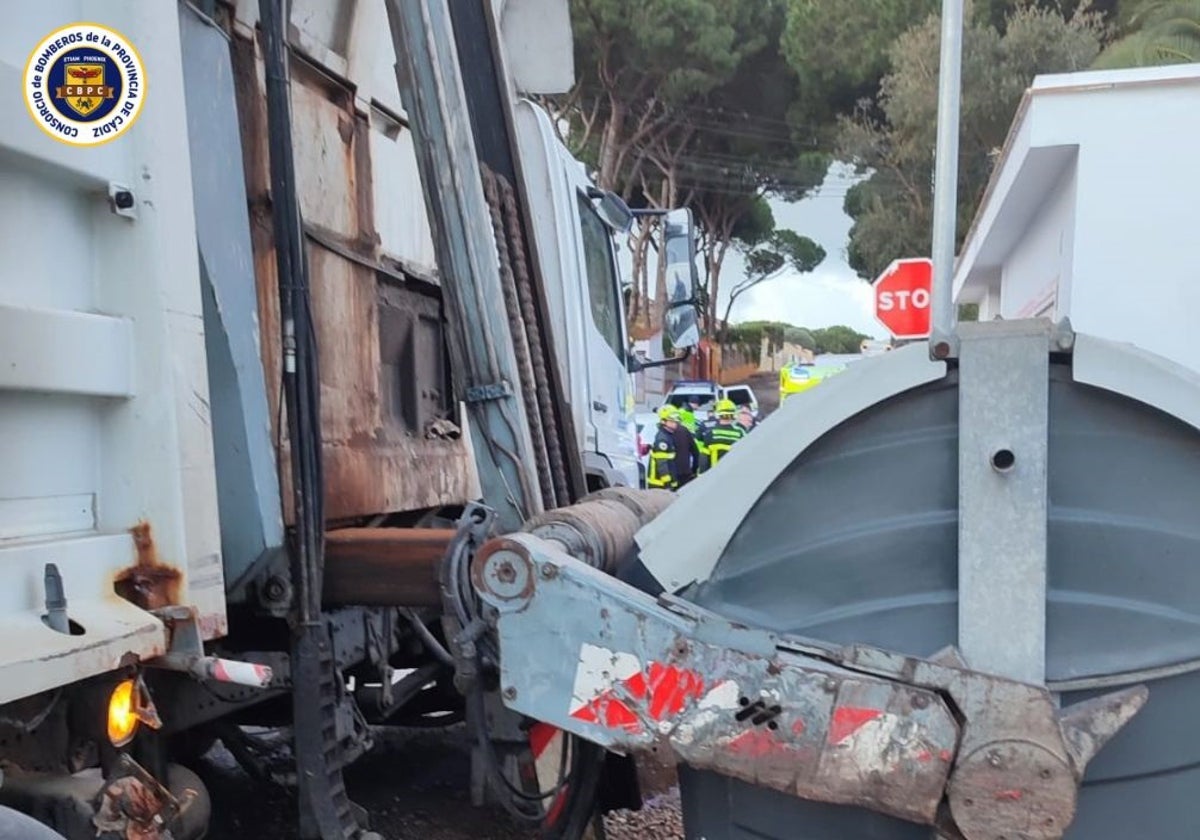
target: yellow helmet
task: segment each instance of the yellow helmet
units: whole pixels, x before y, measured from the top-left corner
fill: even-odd
[[[674,420],[677,421],[680,419],[680,412],[675,406],[668,404],[660,407],[658,414],[660,421]]]
[[[723,416],[733,417],[736,413],[737,409],[736,405],[729,399],[723,399],[718,401],[715,407],[714,412],[718,417]]]

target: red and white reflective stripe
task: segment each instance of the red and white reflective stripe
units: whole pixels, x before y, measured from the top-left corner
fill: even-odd
[[[210,665],[208,669],[211,678],[217,681],[252,687],[265,688],[270,684],[273,676],[272,670],[269,666],[214,657],[209,659]]]
[[[564,750],[568,749],[566,734],[561,730],[549,724],[538,722],[531,727],[529,733],[530,746],[533,757],[539,792],[549,792],[559,785],[569,768],[564,765]],[[565,805],[568,791],[565,784],[552,798],[545,802],[547,811],[544,820],[547,825],[553,825],[560,816]]]
[[[581,648],[573,689],[570,712],[571,717],[610,728],[622,728],[632,732],[641,731],[643,720],[661,722],[676,717],[689,702],[698,700],[704,695],[705,687],[703,678],[695,672],[673,665],[651,662],[647,668],[633,655],[584,644]]]
[[[836,745],[842,744],[868,725],[884,717],[884,713],[877,709],[844,706],[836,708],[833,712],[828,735],[829,744]]]

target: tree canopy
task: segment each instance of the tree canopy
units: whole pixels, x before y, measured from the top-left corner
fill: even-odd
[[[935,14],[898,37],[890,51],[890,70],[882,79],[877,100],[861,103],[852,115],[841,118],[838,145],[841,158],[872,174],[848,190],[843,209],[854,219],[848,251],[849,264],[865,279],[873,279],[896,257],[927,255],[930,251],[932,215],[932,180],[937,118],[937,90],[940,20]],[[1022,4],[1008,14],[1003,31],[977,16],[965,27],[963,48],[958,217],[958,242],[965,236],[1023,92],[1037,73],[1086,69],[1098,55],[1105,26],[1100,15],[1084,6],[1067,20],[1059,12]]]
[[[1122,9],[1122,35],[1101,53],[1094,65],[1101,69],[1200,62],[1200,0],[1129,0]]]
[[[824,248],[811,239],[788,229],[775,229],[769,236],[744,251],[745,275],[731,287],[721,324],[727,327],[731,312],[736,302],[741,295],[765,281],[781,276],[789,271],[799,274],[805,274],[814,270],[827,257]]]
[[[856,354],[860,352],[862,341],[871,337],[843,325],[837,325],[829,327],[811,330],[816,344],[816,353],[847,354]]]
[[[785,343],[796,344],[817,354],[857,354],[860,350],[862,341],[871,337],[844,325],[836,325],[828,327],[811,329],[777,321],[756,320],[741,323],[730,327],[726,343],[757,349],[765,336],[773,349],[778,349]]]
[[[845,195],[844,208],[853,221],[846,257],[859,276],[870,280],[895,258],[930,253],[941,1],[933,0],[570,0],[576,40],[577,85],[569,95],[550,101],[573,151],[593,166],[599,185],[621,193],[635,207],[690,206],[702,232],[704,327],[710,335],[726,321],[738,294],[791,266],[802,273],[820,248],[802,233],[777,229],[768,198],[802,199],[821,183],[834,160],[852,163],[859,176]],[[1200,60],[1200,0],[970,0],[964,34],[957,241],[964,239],[1024,91],[1037,73]],[[640,229],[631,243],[635,268],[631,313],[649,320],[652,281],[650,235]],[[745,255],[746,274],[722,282],[722,271],[730,247]],[[791,235],[810,244],[806,259],[786,255]]]
[[[570,95],[549,103],[567,129],[567,142],[574,152],[594,166],[599,186],[621,193],[635,207],[690,206],[701,228],[709,330],[718,322],[721,272],[729,247],[753,247],[774,234],[774,220],[762,214],[767,194],[799,199],[822,182],[830,161],[827,148],[817,148],[794,130],[786,118],[799,90],[797,76],[782,54],[780,40],[788,12],[788,0],[571,0],[576,46],[577,85]],[[640,229],[632,244],[636,281],[630,308],[644,315],[650,310],[638,302],[650,297],[648,236]]]

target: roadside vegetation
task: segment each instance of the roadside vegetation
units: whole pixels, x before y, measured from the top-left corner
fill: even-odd
[[[870,280],[893,259],[929,253],[939,40],[938,0],[571,0],[576,46],[577,83],[570,93],[548,101],[573,152],[591,164],[601,187],[619,192],[633,207],[689,206],[701,227],[704,331],[719,340],[738,298],[751,287],[779,276],[810,273],[828,255],[803,232],[778,228],[766,199],[801,200],[821,185],[833,161],[850,164],[859,177],[844,193],[844,211],[853,219],[846,259],[862,278]],[[965,236],[1024,90],[1038,73],[1200,61],[1200,0],[974,0],[964,38],[959,237]],[[655,257],[649,226],[630,237],[634,266],[629,307],[630,327],[644,331],[657,321],[652,301],[664,298],[665,273]],[[744,256],[745,275],[723,276],[731,248]]]

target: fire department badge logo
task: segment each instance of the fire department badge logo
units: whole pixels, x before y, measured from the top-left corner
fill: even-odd
[[[76,23],[51,32],[31,52],[24,71],[24,95],[30,115],[41,129],[55,139],[72,145],[89,146],[106,143],[124,134],[136,121],[145,99],[146,81],[141,57],[126,37],[107,27],[90,23]]]

